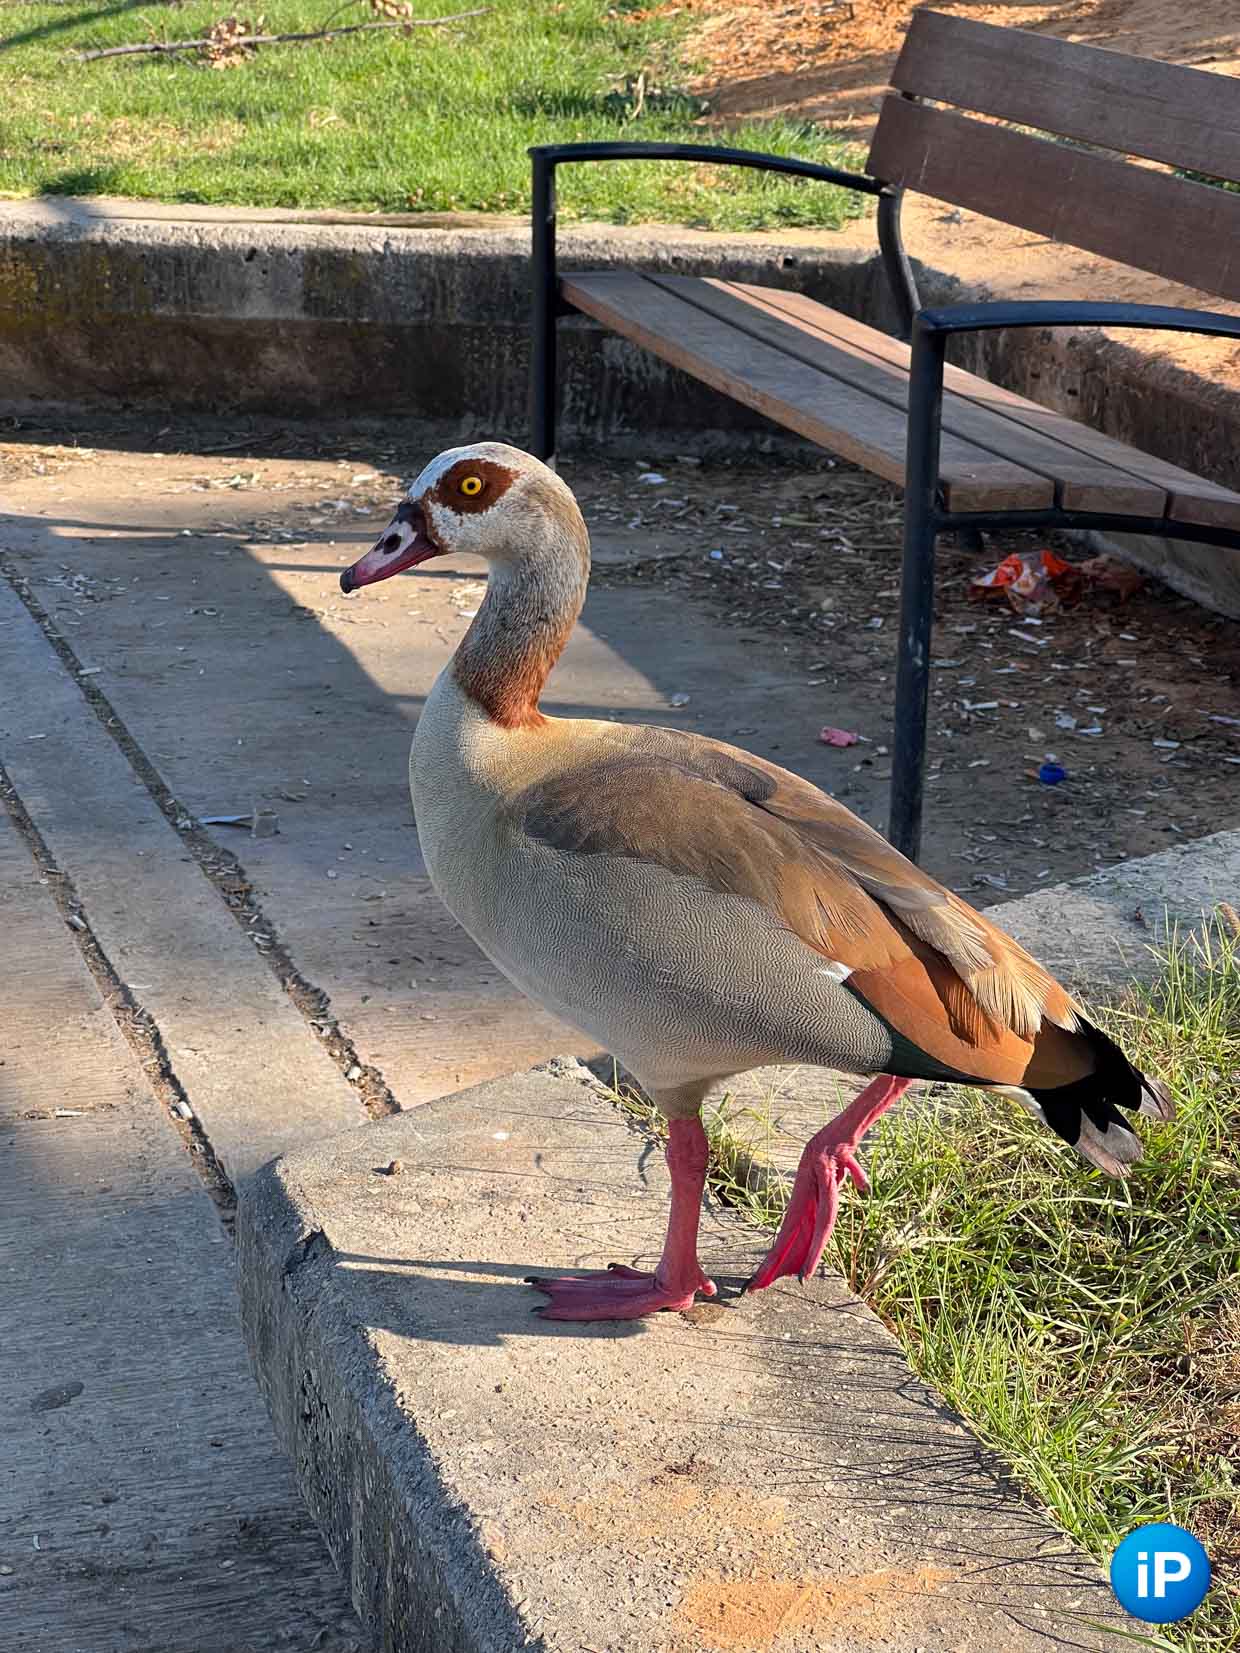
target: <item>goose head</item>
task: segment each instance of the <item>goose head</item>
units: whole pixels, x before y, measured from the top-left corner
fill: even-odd
[[[585,524],[571,491],[551,469],[529,454],[500,442],[483,442],[447,450],[428,463],[411,485],[391,521],[370,551],[341,573],[340,586],[346,594],[441,556],[463,553],[481,556],[491,565],[492,574],[510,574],[557,567],[575,583],[589,574],[589,541]]]

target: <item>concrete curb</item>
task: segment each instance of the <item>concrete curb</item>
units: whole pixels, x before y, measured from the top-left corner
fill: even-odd
[[[45,197],[0,203],[0,407],[18,413],[55,406],[320,415],[445,420],[523,443],[527,438],[528,224],[473,215],[381,216],[189,207],[93,198]],[[1240,490],[1240,384],[1223,383],[1101,332],[1025,331],[959,340],[960,363],[1154,454]],[[875,326],[894,323],[868,219],[835,232],[719,235],[663,226],[564,226],[560,240],[563,267],[654,269],[792,287]],[[561,330],[564,440],[600,443],[657,432],[689,443],[791,441],[755,414],[580,317]],[[1178,541],[1113,535],[1124,554],[1183,594],[1240,618],[1240,554]],[[919,265],[923,301],[932,304],[993,296],[984,288]]]
[[[1159,854],[1124,862],[1094,874],[986,909],[986,915],[1008,932],[1070,988],[1088,998],[1105,998],[1131,985],[1150,982],[1159,974],[1158,952],[1172,930],[1185,938],[1199,933],[1220,903],[1240,904],[1240,831],[1232,830],[1180,845]]]
[[[516,1282],[534,1260],[553,1265],[566,1241],[578,1251],[569,1266],[594,1266],[608,1255],[657,1254],[664,1192],[660,1166],[641,1157],[634,1180],[629,1130],[585,1067],[565,1058],[317,1146],[266,1168],[242,1194],[238,1228],[243,1322],[259,1382],[302,1487],[367,1624],[391,1652],[499,1653],[518,1646],[641,1653],[740,1644],[710,1640],[692,1617],[704,1600],[739,1598],[755,1577],[799,1580],[825,1614],[855,1586],[859,1556],[883,1555],[884,1567],[863,1576],[917,1578],[942,1566],[953,1600],[903,1589],[899,1629],[908,1643],[980,1649],[1100,1645],[1088,1627],[1114,1611],[1088,1564],[1068,1550],[1051,1560],[1033,1518],[930,1392],[913,1382],[895,1343],[837,1279],[695,1309],[688,1341],[666,1325],[521,1330]],[[1172,925],[1193,931],[1240,883],[1240,832],[1223,833],[989,910],[992,916],[1074,986],[1103,993],[1155,972],[1154,946]],[[798,1535],[777,1550],[730,1541],[721,1568],[704,1574],[690,1498],[660,1521],[649,1517],[662,1462],[697,1463],[730,1514],[786,1476],[785,1421],[771,1421],[772,1392],[825,1420],[841,1387],[851,1406],[885,1421],[880,1436],[848,1435],[846,1456],[822,1460],[809,1484],[797,1477]],[[702,1255],[713,1275],[745,1274],[764,1242],[713,1206],[707,1213]],[[853,1649],[867,1644],[871,1595],[832,1626],[793,1624],[797,1648]],[[978,1591],[950,1562],[978,1554],[1005,1556],[1001,1590]],[[906,1465],[884,1445],[912,1402],[918,1447]],[[595,1592],[621,1568],[635,1611],[617,1622],[614,1591]],[[790,1344],[817,1352],[800,1382],[781,1367]],[[747,1169],[751,1187],[781,1175],[755,1148]],[[1067,1621],[1045,1606],[1065,1585],[1079,1596]],[[1036,1557],[1038,1616],[1028,1614],[1028,1570]],[[822,1075],[803,1109],[817,1128]],[[951,1535],[924,1525],[936,1504],[950,1523]],[[975,1504],[976,1474],[993,1476],[991,1497]],[[776,1498],[762,1522],[783,1534]],[[492,1397],[516,1373],[500,1416]],[[593,1394],[607,1396],[603,1417],[589,1411]],[[548,1366],[547,1336],[565,1363]],[[720,1431],[716,1419],[756,1426]],[[934,1486],[949,1461],[950,1489]]]
[[[244,1192],[238,1222],[243,1323],[259,1381],[302,1488],[368,1627],[388,1653],[509,1653],[520,1646],[569,1653],[689,1653],[754,1646],[778,1653],[871,1653],[875,1645],[1014,1653],[1099,1647],[1123,1622],[1097,1570],[1009,1489],[996,1463],[911,1373],[897,1344],[838,1280],[735,1295],[765,1246],[727,1213],[705,1211],[702,1258],[721,1285],[719,1301],[647,1322],[564,1326],[529,1317],[538,1300],[520,1279],[532,1266],[596,1266],[609,1258],[657,1255],[666,1208],[663,1166],[577,1063],[561,1059],[329,1141],[271,1165]]]

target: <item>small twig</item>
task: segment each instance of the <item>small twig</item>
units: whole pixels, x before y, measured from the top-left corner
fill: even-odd
[[[206,446],[195,445],[195,452],[201,454],[217,454],[235,451],[255,445],[260,441],[271,441],[288,433],[284,429],[267,433],[265,437],[261,437],[252,432],[248,435],[237,440]]]
[[[301,33],[269,34],[240,36],[228,43],[234,47],[246,47],[290,43],[304,43],[369,31],[441,26],[488,14],[492,8],[485,7],[437,18],[414,18],[391,22],[373,22]],[[173,53],[205,49],[213,43],[205,38],[182,41],[133,44],[72,54],[77,61],[89,61],[126,55]]]
[[[638,75],[635,90],[635,99],[633,108],[628,118],[628,122],[636,121],[643,112],[646,93],[646,76],[644,68]]]

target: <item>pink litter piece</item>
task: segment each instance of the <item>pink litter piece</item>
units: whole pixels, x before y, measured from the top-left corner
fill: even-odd
[[[860,736],[856,733],[829,726],[825,726],[820,732],[819,741],[830,746],[841,748],[853,746],[859,742]]]

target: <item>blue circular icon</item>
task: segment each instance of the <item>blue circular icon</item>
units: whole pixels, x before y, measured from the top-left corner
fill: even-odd
[[[1127,1535],[1114,1552],[1110,1568],[1111,1587],[1118,1601],[1131,1615],[1145,1622],[1161,1624],[1182,1620],[1202,1603],[1211,1582],[1210,1564],[1204,1548],[1190,1532],[1172,1523],[1153,1523],[1139,1527]]]

